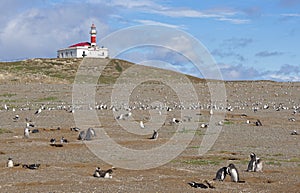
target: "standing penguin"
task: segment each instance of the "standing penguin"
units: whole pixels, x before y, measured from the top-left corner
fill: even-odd
[[[24,130],[24,138],[29,138],[29,134],[30,132],[29,128],[26,127]]]
[[[8,158],[7,165],[8,168],[10,168],[14,167],[14,164],[12,158]]]
[[[257,158],[256,161],[256,165],[254,169],[255,172],[262,172],[263,164],[262,165],[262,160],[259,158]]]
[[[213,180],[223,181],[228,173],[227,172],[227,167],[223,167],[221,168],[217,171],[216,176]]]
[[[231,177],[231,181],[234,182],[239,182],[239,174],[237,169],[234,164],[231,163],[227,168],[227,172]]]
[[[254,170],[256,166],[256,162],[257,158],[255,154],[256,153],[252,153],[251,152],[250,157],[251,158],[248,164],[248,167],[246,171],[249,172],[254,172]]]
[[[153,139],[156,140],[158,137],[158,131],[157,130],[153,130],[153,134],[151,138],[149,139]]]

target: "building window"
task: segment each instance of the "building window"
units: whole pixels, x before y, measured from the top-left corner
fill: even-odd
[[[62,52],[61,54],[61,58],[65,57],[64,56]]]

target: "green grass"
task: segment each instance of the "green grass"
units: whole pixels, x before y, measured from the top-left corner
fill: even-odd
[[[264,163],[267,165],[272,165],[281,166],[281,163],[277,161],[268,161]]]
[[[287,162],[300,162],[300,158],[295,157],[287,160],[284,161]]]
[[[5,97],[10,98],[17,95],[16,93],[3,93],[5,94],[1,94],[0,97]]]
[[[230,125],[235,123],[231,121],[224,121],[224,123],[223,121],[224,125]]]
[[[118,72],[122,72],[123,70],[121,66],[117,63],[115,67],[115,68]]]
[[[116,78],[115,77],[107,76],[100,76],[99,80],[98,81],[99,84],[112,84],[116,82]]]
[[[199,159],[201,160],[186,160],[182,162],[186,164],[199,165],[219,165],[220,163],[220,161],[218,160],[205,160]]]
[[[8,133],[12,133],[13,132],[7,129],[1,128],[0,129],[0,134]]]

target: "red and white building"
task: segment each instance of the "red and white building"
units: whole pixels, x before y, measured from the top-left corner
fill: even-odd
[[[97,35],[96,26],[93,24],[92,24],[90,32],[91,42],[82,42],[72,45],[67,48],[59,49],[57,52],[57,57],[60,58],[79,58],[86,57],[103,58],[107,58],[109,57],[108,50],[107,48],[97,46],[96,41],[96,33]]]

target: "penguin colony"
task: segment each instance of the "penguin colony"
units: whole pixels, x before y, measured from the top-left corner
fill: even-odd
[[[232,182],[241,183],[245,182],[240,179],[239,171],[236,166],[232,162],[230,164],[219,169],[216,174],[214,181],[224,181],[228,175]],[[246,172],[262,172],[263,167],[261,158],[257,157],[255,153],[250,153],[250,159]],[[87,131],[80,131],[80,128],[75,127],[69,129],[73,132],[79,132],[78,140],[92,140],[92,138],[96,136],[96,134],[93,128],[89,128]],[[98,178],[112,178],[113,169],[102,170],[98,166],[94,172],[93,177]],[[31,133],[38,133],[39,131],[31,128],[35,127],[34,123],[26,118],[27,123],[24,132],[24,138],[30,138]],[[202,184],[194,181],[188,183],[191,187],[198,188],[215,188],[212,183],[206,180]],[[22,167],[28,169],[35,170],[39,168],[41,164],[35,163],[33,164],[22,164]],[[120,115],[115,118],[118,120],[125,120],[132,116],[131,112],[126,113]],[[9,158],[7,162],[7,167],[11,168],[21,165],[14,163],[12,158]],[[43,113],[46,108],[45,106],[41,106],[34,114],[38,116]],[[171,124],[176,125],[181,123],[185,120],[180,120],[174,117],[170,122]],[[158,139],[158,130],[154,130],[152,135],[149,139],[155,140]],[[262,122],[258,119],[252,123],[256,126],[263,126]],[[60,144],[67,144],[69,141],[62,136],[60,140]],[[15,115],[12,119],[16,122],[20,120],[20,115]],[[50,138],[50,144],[56,144],[57,140],[54,138]],[[108,109],[107,106],[100,105],[95,109]],[[144,121],[140,121],[140,128],[145,129]],[[65,107],[61,109],[67,109],[68,112],[73,113],[75,109],[65,108]],[[209,125],[205,123],[201,124],[201,128],[207,128]],[[298,135],[298,132],[295,130],[290,133],[292,135]],[[166,111],[172,111],[173,107],[168,107]],[[112,106],[110,109],[116,111],[117,107]],[[296,113],[300,112],[300,108],[296,108],[295,111]],[[288,120],[294,122],[295,120],[293,117]],[[210,115],[215,114],[211,108]],[[275,109],[278,110],[285,108],[283,107],[279,107]],[[257,112],[260,108],[254,108],[254,111]],[[251,124],[251,121],[247,119],[247,124]],[[150,107],[140,107],[146,109],[152,108]],[[268,109],[268,106],[264,106],[263,110],[264,109]],[[230,108],[228,110],[232,111],[234,109]],[[10,107],[5,106],[6,110]],[[196,109],[200,107],[192,107]],[[221,121],[219,125],[223,124]],[[190,118],[187,120],[191,121]],[[179,108],[184,108],[183,106]],[[247,117],[247,115],[244,116]]]

